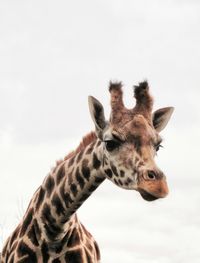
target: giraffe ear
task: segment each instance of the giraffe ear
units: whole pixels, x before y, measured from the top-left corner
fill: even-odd
[[[154,112],[152,118],[154,128],[159,132],[163,130],[166,126],[171,117],[172,114],[174,110],[174,107],[165,107],[167,108],[162,108]]]
[[[106,122],[104,114],[104,109],[102,105],[98,100],[91,96],[88,97],[89,108],[91,116],[96,128],[97,132],[101,132],[106,126]]]

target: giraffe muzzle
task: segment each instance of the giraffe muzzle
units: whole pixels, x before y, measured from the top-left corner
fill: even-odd
[[[169,192],[167,183],[164,175],[162,175],[162,178],[156,178],[154,173],[151,171],[147,173],[147,177],[146,177],[140,181],[138,187],[138,191],[141,195],[144,200],[149,201],[153,201],[161,198],[165,198],[168,194]]]

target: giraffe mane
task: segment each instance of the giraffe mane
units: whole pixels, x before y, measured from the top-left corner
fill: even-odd
[[[90,143],[94,142],[97,138],[97,137],[94,131],[93,131],[89,133],[82,138],[82,140],[76,149],[72,151],[68,154],[65,156],[64,160],[68,160],[70,158],[74,156],[87,147]]]

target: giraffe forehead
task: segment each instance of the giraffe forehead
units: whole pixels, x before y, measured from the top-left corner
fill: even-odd
[[[131,140],[131,141],[136,137],[140,137],[142,141],[143,140],[149,141],[150,140],[156,141],[158,139],[158,135],[154,128],[153,129],[152,123],[143,116],[139,114],[137,114],[130,120],[129,120],[126,122],[124,122],[112,125],[110,129],[109,130],[110,133],[114,134],[123,140]]]

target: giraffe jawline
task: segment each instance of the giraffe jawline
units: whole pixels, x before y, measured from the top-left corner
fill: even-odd
[[[147,201],[154,201],[158,199],[159,198],[142,189],[140,189],[139,192],[143,199]]]

